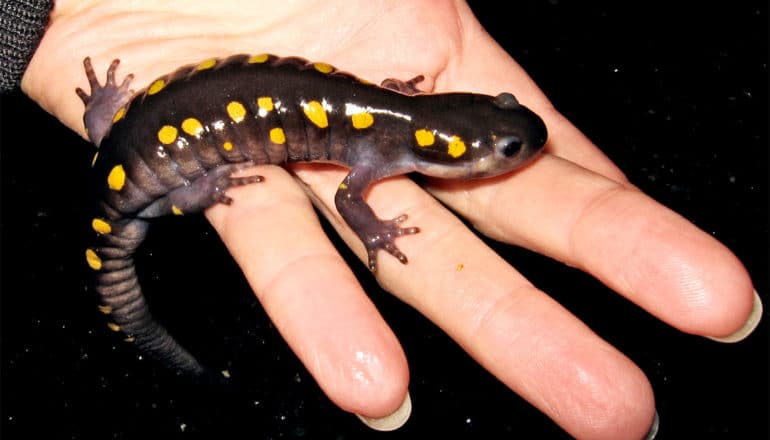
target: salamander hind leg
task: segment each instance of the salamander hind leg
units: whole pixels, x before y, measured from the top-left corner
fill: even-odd
[[[234,200],[225,194],[228,188],[261,182],[265,179],[261,176],[257,175],[238,177],[231,176],[234,172],[251,165],[249,162],[242,164],[227,164],[212,169],[188,184],[171,190],[166,196],[159,199],[143,210],[138,216],[142,218],[158,217],[169,214],[180,215],[191,213],[200,212],[218,203],[229,205]]]
[[[87,56],[83,61],[85,71],[91,91],[90,95],[80,88],[76,88],[76,92],[86,106],[84,117],[84,124],[90,140],[98,147],[114,122],[119,119],[119,112],[125,112],[125,107],[133,95],[133,91],[129,87],[134,75],[130,74],[126,76],[121,84],[117,85],[115,75],[119,63],[118,59],[113,60],[108,69],[106,82],[103,87],[99,82],[90,60]]]

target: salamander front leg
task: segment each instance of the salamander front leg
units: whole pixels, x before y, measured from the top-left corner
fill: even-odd
[[[409,96],[420,94],[425,92],[415,87],[426,78],[422,75],[419,75],[407,81],[392,78],[388,78],[382,81],[381,87],[396,91]]]
[[[406,213],[390,220],[383,220],[377,217],[371,208],[363,199],[363,193],[369,185],[375,179],[373,170],[358,168],[351,171],[339,186],[335,196],[335,203],[338,211],[345,221],[361,239],[367,251],[369,269],[375,273],[377,269],[377,254],[379,250],[385,250],[405,265],[408,261],[407,257],[398,249],[394,242],[397,237],[418,233],[420,228],[414,227],[403,228],[399,226],[407,219]]]

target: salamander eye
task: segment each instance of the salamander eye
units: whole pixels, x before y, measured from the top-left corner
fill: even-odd
[[[498,139],[495,143],[495,147],[497,151],[506,157],[512,157],[519,153],[522,147],[522,142],[519,137],[515,136],[506,136]]]
[[[515,96],[509,93],[501,93],[495,97],[493,102],[498,108],[505,109],[517,109],[520,105],[518,101]]]

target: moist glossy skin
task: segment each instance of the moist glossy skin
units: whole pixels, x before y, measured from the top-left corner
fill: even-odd
[[[506,93],[496,96],[462,93],[423,95],[415,87],[422,77],[408,81],[386,80],[380,88],[322,63],[311,63],[299,58],[281,58],[271,55],[238,55],[223,59],[211,59],[166,75],[132,97],[129,91],[131,74],[118,86],[115,81],[116,59],[108,69],[106,85],[100,85],[88,59],[84,62],[92,93],[76,90],[86,105],[84,120],[90,138],[100,148],[93,164],[94,213],[91,222],[93,241],[86,251],[86,261],[95,274],[95,288],[101,299],[100,310],[111,318],[108,326],[146,353],[181,372],[203,375],[207,371],[151,317],[136,277],[132,256],[146,235],[149,218],[198,212],[216,203],[231,203],[225,192],[228,187],[262,181],[262,176],[229,177],[236,168],[256,164],[280,164],[292,162],[331,162],[351,168],[334,197],[338,211],[367,247],[370,269],[375,272],[378,250],[385,250],[406,264],[407,259],[393,243],[398,236],[418,233],[417,227],[401,228],[406,214],[391,220],[380,220],[362,198],[369,185],[385,177],[412,172],[447,178],[474,178],[503,174],[524,165],[541,151],[547,132],[541,119]]]

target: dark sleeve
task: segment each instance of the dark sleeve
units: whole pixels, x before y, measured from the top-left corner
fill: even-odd
[[[18,87],[24,72],[43,35],[49,19],[49,15],[53,5],[53,1],[27,0],[1,0],[2,8],[0,8],[0,93],[7,93]]]

